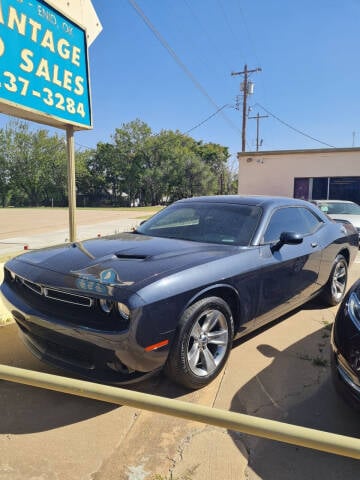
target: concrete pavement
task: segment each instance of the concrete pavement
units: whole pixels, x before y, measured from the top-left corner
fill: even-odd
[[[268,480],[303,479],[356,480],[360,475],[360,465],[357,461],[204,425],[127,407],[122,407],[11,383],[0,380],[0,480],[69,480],[73,479],[106,480],[173,480],[264,479]],[[336,307],[322,310],[313,302],[253,336],[235,344],[226,369],[211,385],[199,391],[188,392],[172,384],[161,374],[131,388],[149,393],[320,429],[359,438],[358,415],[347,407],[335,394],[330,379],[329,360],[329,327],[336,313]],[[45,365],[36,360],[20,342],[15,324],[0,327],[0,363],[63,375],[63,371]],[[350,273],[350,284],[359,277],[360,266],[357,262]]]
[[[100,402],[0,381],[0,480],[68,480],[72,479],[111,480],[132,480],[169,479],[172,473],[174,479],[210,480],[227,479],[317,479],[322,476],[330,480],[356,480],[360,475],[360,465],[357,461],[224,430],[187,421],[126,407],[114,406]],[[336,308],[319,309],[314,302],[248,339],[235,344],[224,373],[210,385],[202,390],[190,393],[172,384],[160,374],[133,388],[137,390],[296,424],[358,437],[358,414],[352,411],[336,395],[330,382],[329,361],[329,325],[334,319]],[[53,373],[65,373],[36,361],[19,340],[15,324],[0,328],[0,363]],[[360,268],[358,263],[351,272],[350,284],[359,275]]]
[[[0,240],[0,255],[16,252],[20,252],[24,250],[24,245],[31,249],[35,249],[62,243],[69,241],[69,231],[67,227],[61,228],[58,227],[46,232],[41,231],[29,233],[27,232],[20,232],[20,235],[8,237]],[[131,219],[121,217],[108,221],[98,221],[94,224],[80,225],[77,226],[77,239],[80,241],[91,238],[95,238],[99,236],[111,235],[125,231],[131,231],[141,220],[142,216],[139,214],[139,220],[135,217]]]

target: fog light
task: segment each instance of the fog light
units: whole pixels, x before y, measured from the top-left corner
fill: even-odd
[[[101,310],[105,313],[109,314],[111,311],[113,307],[113,302],[107,299],[100,299],[99,303]]]
[[[129,320],[130,316],[130,311],[128,307],[124,304],[120,302],[117,303],[117,308],[120,315],[123,319],[128,320]]]

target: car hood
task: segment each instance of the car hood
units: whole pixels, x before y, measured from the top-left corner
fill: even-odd
[[[52,275],[57,274],[61,277],[73,278],[72,285],[67,281],[68,286],[75,286],[84,290],[93,290],[102,293],[93,283],[136,289],[167,274],[183,269],[192,267],[239,252],[240,247],[224,245],[213,245],[182,240],[151,237],[135,234],[120,234],[118,235],[57,246],[26,253],[9,262],[8,267],[18,273],[30,278],[34,281],[51,281]]]
[[[345,220],[351,222],[356,228],[360,228],[360,215],[339,214],[330,214],[329,217],[333,219],[340,220]]]

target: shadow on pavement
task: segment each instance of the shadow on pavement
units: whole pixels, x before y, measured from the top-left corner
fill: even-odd
[[[75,423],[104,414],[121,406],[117,405],[39,388],[6,381],[0,379],[0,434],[19,434],[40,432]],[[73,376],[68,372],[54,368],[39,361],[26,349],[19,337],[16,324],[11,324],[0,328],[0,364],[1,364],[63,376]],[[173,398],[187,394],[191,396],[197,393],[190,393],[168,381],[161,373],[142,382],[125,387],[131,390]]]
[[[38,388],[0,380],[0,434],[17,434],[30,433],[48,430],[61,426],[79,422],[88,418],[98,416],[118,407],[114,405]],[[0,363],[6,365],[49,373],[58,374],[62,373],[41,363],[26,350],[18,336],[17,328],[15,324],[0,328]]]
[[[359,438],[359,415],[350,409],[336,394],[331,381],[329,355],[329,328],[325,327],[280,352],[268,344],[259,345],[258,350],[265,356],[273,359],[272,363],[241,388],[232,399],[231,410],[233,411],[344,435]],[[248,435],[244,435],[229,431],[235,443],[241,438],[249,452],[249,479],[260,478],[268,480],[295,479],[351,479],[360,478],[360,461],[335,455]]]

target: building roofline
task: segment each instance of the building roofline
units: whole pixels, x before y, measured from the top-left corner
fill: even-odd
[[[285,150],[260,151],[253,151],[237,152],[237,158],[239,159],[244,157],[253,156],[276,155],[302,154],[325,153],[353,152],[357,152],[360,153],[360,147],[350,147],[346,148],[334,148],[312,149]]]

